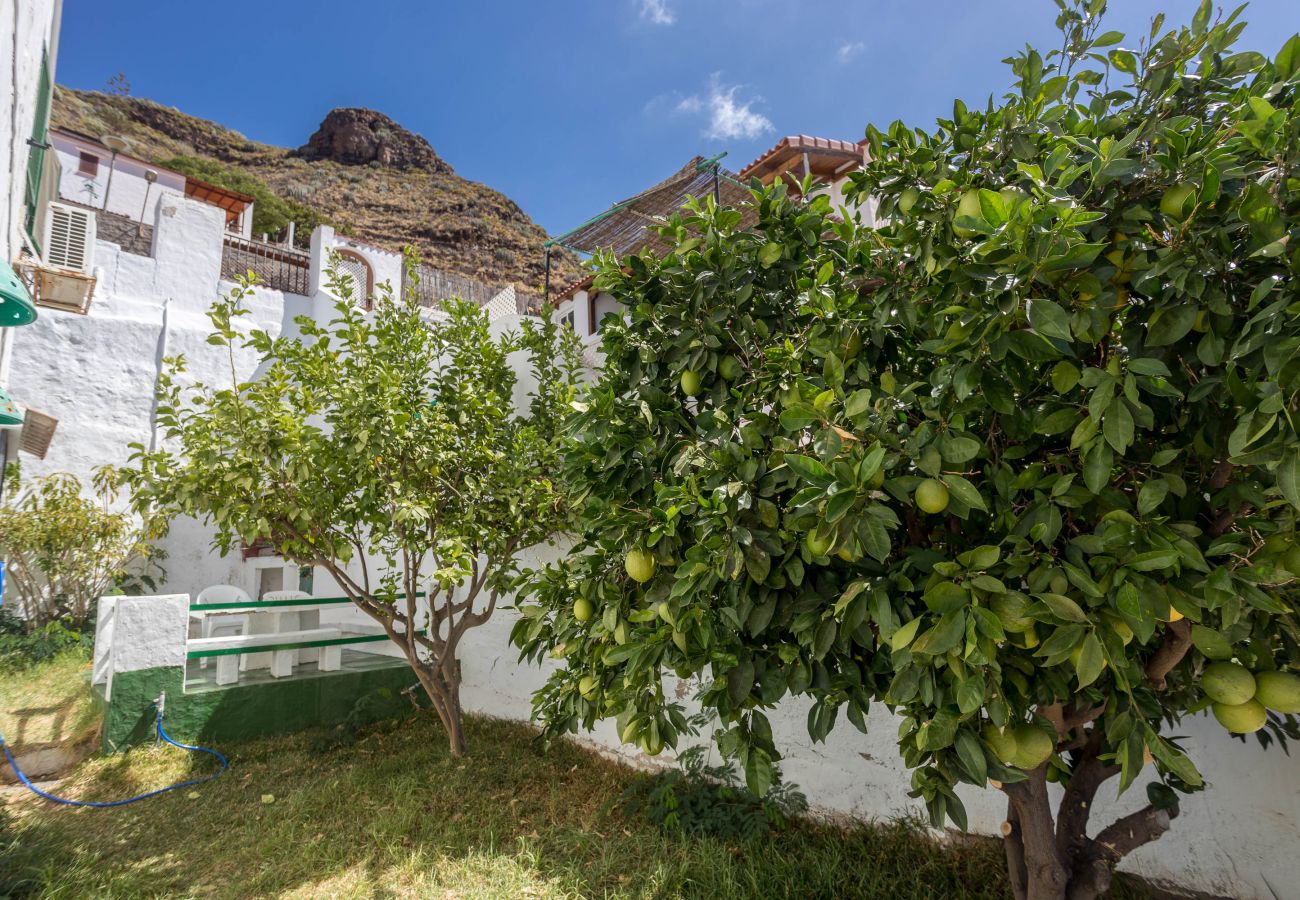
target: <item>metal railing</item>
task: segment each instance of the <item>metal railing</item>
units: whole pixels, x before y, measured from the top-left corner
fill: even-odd
[[[442,271],[427,265],[423,264],[416,267],[417,283],[413,285],[404,272],[403,279],[403,294],[413,289],[421,305],[428,307],[436,307],[449,298],[455,297],[484,306],[501,291],[502,287],[489,285],[466,277]]]
[[[227,234],[224,238],[221,268],[221,276],[228,280],[247,275],[250,271],[259,276],[260,283],[273,289],[306,296],[309,292],[310,254],[283,246],[253,241]]]

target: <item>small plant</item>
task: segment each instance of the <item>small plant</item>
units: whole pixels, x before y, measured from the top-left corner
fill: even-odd
[[[25,622],[8,610],[0,608],[0,671],[24,670],[42,662],[49,660],[68,650],[80,647],[88,650],[91,644],[92,631],[72,628],[59,621],[53,621],[29,631]]]
[[[86,496],[80,479],[68,473],[57,473],[35,480],[30,488],[24,490],[17,465],[10,465],[7,481],[17,492],[13,499],[5,498],[0,510],[0,549],[6,560],[6,597],[30,629],[39,629],[57,620],[77,631],[85,626],[93,611],[93,602],[136,567],[136,560],[147,559],[154,552],[148,541],[155,520],[113,510],[118,496],[117,472],[111,467],[102,467],[93,474],[92,496]]]
[[[796,786],[782,782],[778,773],[767,796],[760,797],[745,787],[734,762],[712,765],[709,760],[710,746],[697,744],[678,756],[678,767],[647,775],[632,782],[621,795],[619,804],[626,816],[641,816],[667,832],[712,836],[724,841],[759,839],[784,829],[790,817],[807,809],[806,799]]]
[[[126,97],[131,95],[132,90],[131,85],[122,71],[118,71],[106,81],[105,92],[111,95]]]

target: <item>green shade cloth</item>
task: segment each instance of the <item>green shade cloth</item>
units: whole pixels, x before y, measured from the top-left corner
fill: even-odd
[[[0,426],[22,425],[24,421],[24,413],[19,409],[5,390],[0,387]]]
[[[34,321],[37,317],[36,307],[28,290],[8,263],[0,260],[0,327],[9,327],[25,325]]]

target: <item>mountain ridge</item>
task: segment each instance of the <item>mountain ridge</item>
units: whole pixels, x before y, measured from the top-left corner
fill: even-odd
[[[298,221],[297,238],[301,243],[317,220],[333,225],[339,233],[393,249],[411,244],[428,265],[490,284],[509,285],[540,295],[544,276],[543,244],[548,235],[509,197],[485,184],[460,177],[424,137],[408,130],[380,111],[360,107],[332,109],[300,148],[286,148],[254,141],[220,124],[147,99],[57,86],[50,126],[91,136],[114,134],[128,141],[126,153],[161,166],[185,162],[214,181],[208,173],[228,171],[260,181],[282,203],[267,202],[262,224],[281,225],[281,219]],[[581,274],[576,258],[566,252],[552,258],[552,287],[559,286]],[[290,212],[271,219],[271,210],[282,206]]]

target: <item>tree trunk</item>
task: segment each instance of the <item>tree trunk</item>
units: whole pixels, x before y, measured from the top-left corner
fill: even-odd
[[[1068,873],[1056,849],[1055,830],[1047,793],[1044,766],[1030,772],[1026,781],[1004,785],[1010,805],[1014,807],[1014,826],[1006,840],[1018,842],[1018,847],[1008,849],[1009,862],[1014,854],[1023,860],[1023,895],[1017,895],[1020,900],[1062,900],[1069,880]]]
[[[447,734],[450,754],[454,757],[463,756],[466,750],[462,711],[459,695],[459,677],[445,678],[438,668],[414,659],[412,665],[422,686],[433,705],[435,711]]]
[[[1002,827],[1010,883],[1016,900],[1096,900],[1110,888],[1115,868],[1130,851],[1159,838],[1169,829],[1171,820],[1179,814],[1177,808],[1165,810],[1147,806],[1102,829],[1094,839],[1087,836],[1088,814],[1098,786],[1117,771],[1100,763],[1095,754],[1099,741],[1085,749],[1084,758],[1076,761],[1072,783],[1068,787],[1055,820],[1048,802],[1045,767],[1032,771],[1024,782],[1002,785],[1008,797],[1008,816]]]

